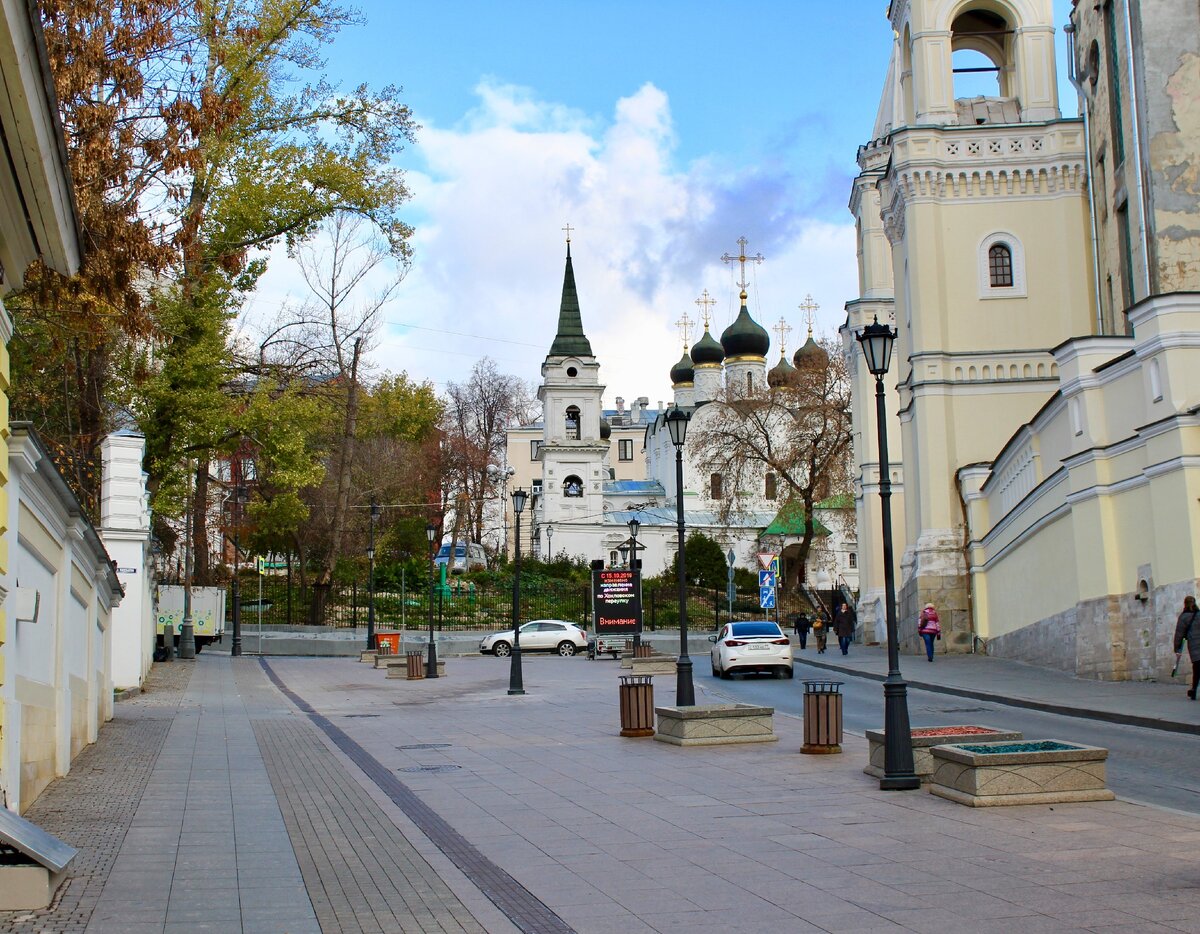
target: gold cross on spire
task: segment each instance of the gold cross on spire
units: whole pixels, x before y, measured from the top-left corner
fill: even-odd
[[[743,236],[738,239],[739,249],[739,254],[736,256],[726,253],[721,256],[721,260],[726,263],[739,262],[741,279],[737,284],[741,290],[743,300],[746,296],[747,283],[746,276],[746,262],[760,264],[765,260],[761,252],[750,257],[746,253],[747,239]]]
[[[566,242],[569,244],[571,241],[571,232],[574,228],[568,223],[562,228],[566,233]]]
[[[701,309],[702,317],[706,332],[709,328],[710,324],[710,307],[716,305],[717,301],[711,298],[707,289],[703,289],[701,297],[694,301]]]
[[[675,325],[679,328],[683,343],[685,353],[689,347],[691,328],[695,323],[688,315],[686,311]]]
[[[772,329],[775,333],[779,335],[781,356],[786,355],[786,349],[787,336],[793,329],[787,323],[785,319],[781,316],[778,323]]]
[[[820,308],[819,304],[814,301],[810,292],[802,304],[797,307],[804,313],[808,330],[808,336],[812,337],[815,314]]]

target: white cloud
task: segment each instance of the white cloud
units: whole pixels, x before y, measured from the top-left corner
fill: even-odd
[[[573,225],[572,250],[585,330],[600,361],[608,405],[617,396],[670,400],[669,370],[682,351],[674,322],[685,312],[697,319],[694,300],[705,287],[719,300],[713,319],[717,335],[736,312],[734,279],[719,259],[744,234],[768,259],[752,273],[751,314],[769,328],[783,315],[794,329],[787,346],[791,352],[803,341],[803,323],[796,308],[810,291],[822,307],[817,329],[829,333],[843,320],[842,305],[857,291],[853,225],[805,217],[803,205],[820,201],[824,193],[805,192],[785,171],[751,166],[739,171],[718,167],[715,158],[678,167],[673,158],[674,132],[667,95],[650,83],[615,103],[612,119],[604,123],[518,88],[486,81],[477,88],[479,104],[452,129],[426,125],[417,140],[425,168],[409,175],[416,226],[414,267],[388,310],[388,323],[373,357],[379,367],[443,383],[463,378],[477,358],[488,354],[506,371],[535,383],[555,330],[563,275],[563,224]],[[263,286],[263,305],[276,306],[296,279],[278,262]]]

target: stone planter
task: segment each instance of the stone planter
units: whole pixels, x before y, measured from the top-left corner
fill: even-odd
[[[1110,800],[1116,796],[1106,788],[1105,762],[1108,749],[1054,740],[971,743],[935,746],[930,750],[934,762],[930,790],[934,794],[972,807]]]
[[[774,742],[779,739],[773,732],[773,708],[742,704],[724,704],[683,707],[656,707],[657,725],[655,740],[681,746],[718,745],[749,743]]]
[[[938,745],[999,741],[1010,742],[1024,739],[1020,731],[1005,731],[985,726],[961,725],[944,727],[918,728],[911,730],[914,770],[924,784],[928,784],[933,770],[933,760],[930,750]],[[866,730],[865,735],[869,743],[869,764],[862,770],[867,774],[880,779],[884,776],[885,736],[884,730]]]
[[[632,674],[638,675],[657,674],[672,674],[676,672],[677,661],[675,657],[664,655],[653,655],[645,657],[630,658]]]
[[[386,679],[408,679],[407,664],[394,664],[387,667]],[[446,676],[445,671],[445,662],[440,659],[437,662],[437,670],[439,678]],[[401,657],[401,662],[406,662],[405,658]],[[422,664],[422,670],[424,670],[424,664]]]

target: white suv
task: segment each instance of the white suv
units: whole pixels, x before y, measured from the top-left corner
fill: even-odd
[[[520,643],[522,651],[549,651],[564,656],[572,656],[587,647],[588,638],[584,630],[572,623],[554,620],[535,620],[520,626]],[[505,657],[512,653],[514,634],[512,630],[487,635],[480,643],[480,653]]]
[[[778,677],[792,678],[794,673],[791,641],[775,622],[764,621],[729,622],[714,636],[708,637],[714,644],[711,650],[712,677],[730,678],[734,672],[771,671]]]

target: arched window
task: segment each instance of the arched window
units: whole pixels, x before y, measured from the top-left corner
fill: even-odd
[[[718,473],[713,473],[710,478],[710,498],[714,500],[718,500],[722,499],[723,493],[723,482],[722,475]]]
[[[955,99],[1012,97],[1013,30],[1002,16],[988,10],[976,9],[961,13],[954,21],[951,28],[952,68]],[[959,110],[960,122],[969,125],[1004,122],[1005,117],[1003,109],[970,106]]]
[[[746,391],[749,396],[753,393],[753,376],[751,372],[746,372]]]
[[[583,481],[578,476],[570,475],[563,480],[563,494],[565,497],[574,498],[583,496]]]
[[[1012,250],[1006,243],[995,243],[988,250],[989,276],[989,283],[991,288],[1010,288],[1014,285],[1013,274]]]
[[[566,436],[567,440],[580,440],[580,410],[575,406],[570,406],[566,409],[565,416],[565,420]]]
[[[765,477],[765,488],[764,492],[766,500],[775,500],[777,495],[777,479],[775,473],[768,472]]]

